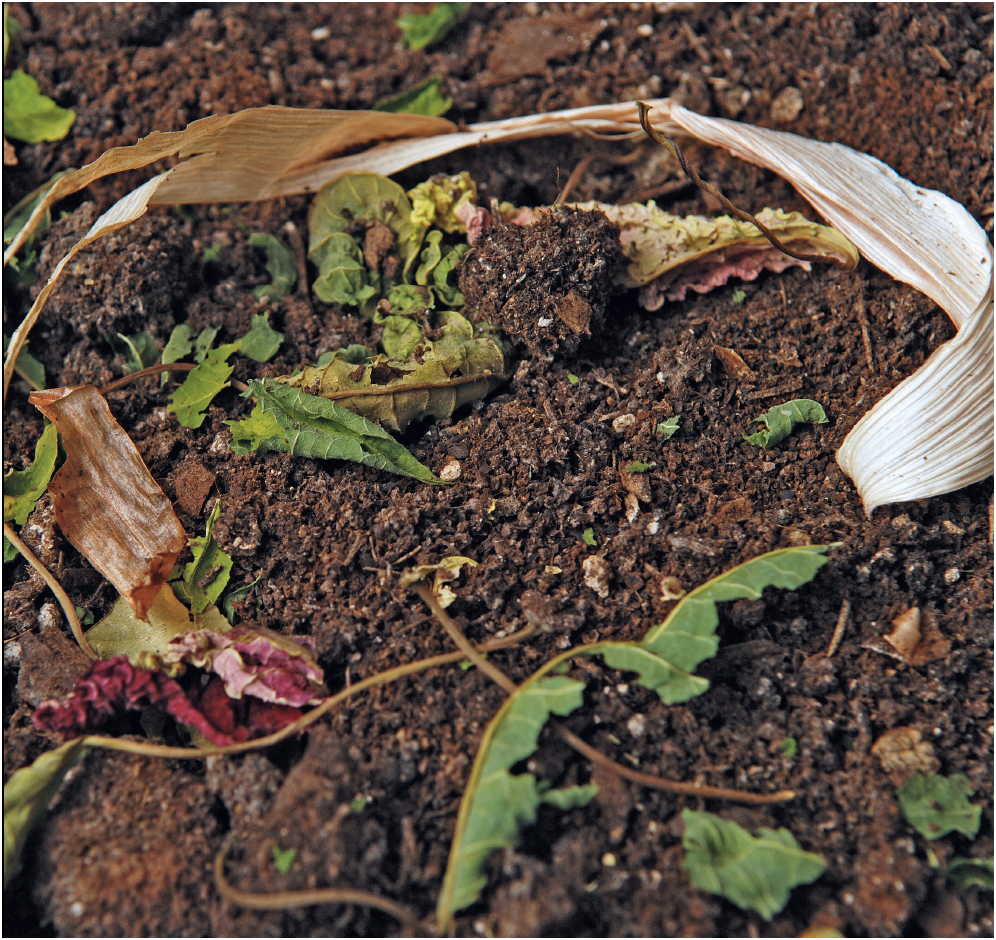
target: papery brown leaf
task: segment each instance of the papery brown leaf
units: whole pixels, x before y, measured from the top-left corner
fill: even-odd
[[[68,458],[49,484],[57,522],[68,540],[98,569],[130,603],[138,617],[144,620],[182,549],[186,546],[186,535],[168,499],[153,478],[130,438],[112,416],[106,401],[94,386],[85,386],[32,392],[28,400],[57,426]]]

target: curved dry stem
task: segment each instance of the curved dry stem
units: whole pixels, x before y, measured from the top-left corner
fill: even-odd
[[[188,363],[171,363],[169,364],[158,364],[142,369],[111,382],[100,389],[100,393],[105,396],[110,392],[117,390],[132,382],[150,375],[155,375],[165,372],[191,371],[196,368],[196,364]]]
[[[228,847],[224,846],[216,855],[214,869],[215,882],[220,895],[226,900],[234,904],[256,910],[278,910],[322,904],[355,904],[375,908],[392,916],[419,936],[424,935],[421,925],[414,915],[394,902],[371,893],[359,890],[331,888],[304,890],[292,890],[260,894],[243,891],[233,886],[226,880],[224,869]]]
[[[99,659],[85,635],[75,609],[74,604],[60,584],[37,558],[13,530],[11,526],[5,522],[3,528],[5,537],[12,543],[25,558],[34,570],[38,572],[57,599],[71,627],[74,636],[84,653],[94,660]]]

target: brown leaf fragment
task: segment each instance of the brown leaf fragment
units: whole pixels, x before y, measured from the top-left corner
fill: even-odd
[[[636,497],[640,501],[650,503],[652,496],[650,481],[646,473],[634,473],[624,468],[620,468],[620,480],[628,493]]]
[[[892,621],[894,628],[892,634],[882,636],[904,660],[913,666],[920,666],[944,657],[950,651],[951,643],[936,627],[934,615],[927,611],[922,611],[918,608],[911,608],[901,614]]]
[[[57,521],[67,539],[101,572],[131,605],[139,619],[144,620],[187,539],[169,501],[148,470],[130,438],[112,416],[106,401],[93,385],[33,392],[29,400],[58,427],[67,456],[65,464],[56,472],[49,485]]]
[[[193,517],[199,516],[206,500],[216,480],[216,475],[205,467],[200,461],[192,457],[188,457],[179,467],[172,480],[178,501],[184,512]]]
[[[900,786],[916,773],[928,776],[937,772],[941,764],[935,756],[932,744],[928,741],[923,741],[921,732],[917,728],[904,726],[892,729],[881,736],[872,746],[871,753],[880,760],[882,768],[896,786]]]
[[[755,378],[755,374],[737,352],[726,347],[714,346],[714,352],[724,371],[735,380],[752,382]]]

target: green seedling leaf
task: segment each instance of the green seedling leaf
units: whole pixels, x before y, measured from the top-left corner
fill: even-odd
[[[266,269],[272,280],[270,284],[260,286],[253,290],[253,296],[258,299],[281,300],[292,291],[297,279],[297,269],[293,255],[279,239],[267,233],[253,233],[249,239],[249,246],[264,250],[267,256]]]
[[[371,801],[371,797],[364,795],[357,795],[349,804],[351,811],[357,814],[361,813]]]
[[[422,342],[422,330],[419,324],[404,316],[391,315],[384,318],[384,331],[382,339],[382,345],[386,354],[390,359],[405,360],[412,356],[416,348]]]
[[[24,342],[20,351],[15,366],[15,371],[33,390],[41,390],[47,388],[47,380],[44,366],[28,350],[28,343]],[[4,343],[6,349],[9,341],[5,334]]]
[[[448,924],[454,913],[475,902],[486,883],[482,865],[493,850],[516,845],[520,830],[535,821],[538,806],[543,801],[563,809],[586,805],[598,790],[592,786],[540,791],[535,777],[529,773],[513,775],[509,769],[536,751],[540,731],[551,714],[568,715],[582,705],[583,684],[561,675],[524,683],[506,702],[485,731],[463,799],[437,910],[437,924]]]
[[[191,539],[188,543],[193,552],[193,559],[184,569],[183,583],[186,593],[191,599],[191,611],[195,614],[200,614],[210,605],[218,600],[228,583],[233,562],[232,558],[222,550],[212,536],[212,529],[221,511],[221,503],[217,500],[207,521],[205,535]]]
[[[67,772],[81,761],[87,753],[86,738],[82,737],[67,742],[54,750],[42,754],[29,766],[14,772],[3,788],[3,816],[4,836],[3,859],[3,883],[5,889],[21,869],[21,855],[31,833],[41,820]]]
[[[221,603],[221,607],[228,622],[234,624],[235,618],[234,603],[240,601],[245,600],[248,596],[252,588],[261,582],[262,578],[259,576],[251,582],[233,589],[223,596]]]
[[[449,110],[453,103],[452,99],[444,97],[439,90],[442,79],[438,77],[431,77],[417,86],[394,97],[382,100],[373,105],[373,110],[391,113],[404,113],[431,116],[442,116]]]
[[[668,440],[676,433],[679,428],[679,418],[677,416],[666,419],[666,421],[658,424],[656,428],[656,435],[662,442]]]
[[[753,837],[737,824],[705,812],[697,812],[686,809],[682,813],[685,829],[683,844],[686,854],[684,866],[695,888],[725,897],[742,909],[755,911],[768,921],[785,907],[792,887],[813,882],[824,872],[827,863],[818,855],[803,851],[788,830],[759,829]]]
[[[962,890],[975,886],[980,887],[988,891],[994,891],[994,863],[992,859],[955,858],[945,868],[942,874]]]
[[[206,416],[206,410],[218,393],[229,385],[228,380],[234,368],[227,360],[239,347],[239,342],[223,345],[208,352],[203,362],[188,374],[185,380],[172,395],[167,411],[174,413],[182,426],[194,429],[201,427]]]
[[[759,431],[752,435],[745,435],[744,439],[750,443],[764,448],[775,445],[787,437],[798,424],[806,423],[827,424],[828,419],[821,405],[817,402],[807,399],[797,399],[770,408],[767,414],[760,416],[754,420],[765,425],[766,430]]]
[[[44,141],[56,141],[64,138],[76,119],[75,112],[60,107],[51,99],[41,93],[37,81],[19,69],[15,69],[10,78],[3,81],[3,132],[5,137],[12,138],[32,144]]]
[[[452,3],[437,3],[427,15],[410,14],[397,19],[396,24],[401,31],[404,43],[409,49],[420,50],[442,40],[456,25],[469,7],[468,2],[456,2]]]
[[[798,745],[796,739],[792,737],[785,737],[779,745],[779,751],[784,757],[789,758],[795,757],[798,751]]]
[[[18,525],[24,525],[36,504],[47,488],[54,471],[58,452],[58,434],[54,424],[47,424],[36,445],[34,459],[30,467],[22,471],[10,471],[3,479],[3,522],[14,522]],[[3,561],[12,561],[18,552],[8,540],[4,537]]]
[[[183,323],[176,326],[172,331],[169,339],[164,349],[161,360],[163,364],[169,364],[177,362],[191,354],[193,350],[192,335],[192,329],[188,324]]]
[[[212,348],[215,339],[220,331],[220,327],[205,327],[199,334],[194,343],[194,359],[199,364],[203,362]]]
[[[981,816],[981,807],[971,804],[968,799],[974,792],[968,778],[961,774],[948,777],[938,775],[924,776],[917,773],[897,791],[899,806],[906,820],[925,838],[934,840],[956,830],[972,839],[978,834]]]
[[[284,850],[274,844],[272,851],[274,866],[280,874],[287,874],[292,866],[297,854],[297,849],[293,848]]]
[[[212,245],[205,247],[202,253],[202,263],[206,265],[218,261],[224,247],[220,244],[212,244]]]
[[[155,364],[159,359],[159,351],[152,336],[144,332],[130,337],[119,333],[115,334],[116,339],[112,344],[125,356],[126,362],[125,371],[129,374]]]
[[[430,470],[415,459],[405,448],[379,427],[332,402],[287,386],[268,378],[261,381],[251,380],[245,397],[256,397],[264,415],[269,412],[283,431],[287,447],[271,446],[271,441],[264,441],[258,449],[284,450],[296,456],[353,461],[432,483],[442,483]],[[236,448],[233,423],[233,451],[244,454],[249,451]]]
[[[75,605],[74,606],[75,611],[83,626],[89,626],[93,624],[95,618],[93,612]]]
[[[269,322],[269,312],[259,315],[254,315],[251,328],[247,334],[237,341],[239,353],[260,363],[268,361],[275,355],[283,340],[284,334],[272,329]]]
[[[3,244],[5,248],[9,245],[20,231],[27,223],[35,208],[59,179],[69,173],[74,171],[73,167],[60,171],[53,175],[49,180],[20,200],[14,207],[4,214],[3,221]],[[31,247],[51,224],[51,210],[45,212],[40,222],[26,244],[27,249]]]
[[[579,382],[579,377],[572,373],[568,373],[568,380],[571,385],[577,385]]]
[[[593,548],[597,546],[597,541],[594,536],[593,529],[594,528],[590,527],[584,530],[582,534],[582,539],[586,545]]]
[[[635,461],[626,467],[628,473],[635,474],[641,474],[646,472],[649,468],[649,464],[641,461]]]
[[[9,11],[7,5],[3,6],[3,62],[5,63],[10,41],[16,39],[20,34],[23,27],[17,19],[9,18]]]
[[[746,292],[742,289],[736,289],[733,293],[732,298],[734,303],[738,305],[742,305],[746,299]]]
[[[706,691],[709,686],[708,681],[676,666],[663,657],[638,644],[620,643],[608,643],[598,650],[602,654],[606,664],[613,668],[637,673],[639,684],[657,693],[666,705],[683,702]]]

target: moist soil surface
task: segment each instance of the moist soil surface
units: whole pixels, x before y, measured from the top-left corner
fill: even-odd
[[[828,562],[804,588],[720,606],[720,653],[699,668],[711,688],[685,704],[665,707],[655,694],[595,659],[576,661],[571,674],[586,681],[585,704],[564,723],[610,758],[649,774],[760,793],[796,789],[793,802],[750,807],[645,788],[596,769],[547,729],[528,768],[553,785],[598,782],[592,803],[566,812],[544,807],[517,847],[491,856],[483,898],[455,919],[458,935],[795,936],[812,927],[853,935],[992,936],[992,893],[947,881],[940,872],[954,857],[992,859],[992,479],[945,496],[879,508],[870,519],[833,455],[857,420],[955,333],[946,315],[927,298],[863,262],[855,272],[795,269],[643,312],[632,293],[607,298],[593,280],[557,282],[556,297],[574,296],[574,315],[598,292],[598,318],[556,349],[523,342],[510,382],[486,400],[408,430],[402,442],[433,470],[459,462],[456,485],[439,488],[350,463],[232,453],[227,425],[252,407],[232,389],[218,396],[199,430],[183,429],[165,408],[178,381],[141,380],[107,397],[190,536],[201,534],[215,500],[223,506],[214,536],[234,560],[232,585],[261,579],[238,611],[247,622],[314,637],[329,689],[453,648],[438,622],[397,577],[408,566],[463,554],[479,564],[456,583],[451,615],[475,643],[540,622],[539,633],[490,659],[518,682],[564,648],[601,639],[638,640],[673,607],[660,588],[666,576],[688,589],[772,548],[833,543]],[[670,94],[694,110],[853,146],[962,203],[993,232],[993,10],[986,5],[474,5],[445,40],[424,52],[404,50],[394,20],[419,5],[10,5],[23,30],[6,58],[78,117],[64,141],[15,147],[18,164],[3,171],[7,207],[60,170],[152,133],[254,105],[363,109],[437,74],[456,121],[472,121]],[[352,698],[295,742],[241,757],[173,762],[95,750],[64,784],[4,900],[4,934],[232,936],[400,935],[405,929],[384,912],[339,904],[260,912],[222,900],[213,879],[214,856],[227,845],[227,879],[245,892],[346,886],[397,900],[430,930],[458,809],[480,738],[505,694],[479,671],[446,665]],[[250,291],[268,280],[265,255],[248,245],[249,230],[308,240],[306,198],[249,205],[160,209],[81,254],[30,338],[52,386],[110,383],[126,365],[107,337],[148,331],[161,349],[177,323],[221,327],[219,342],[241,336],[264,308],[285,338],[276,359],[262,366],[236,356],[234,379],[288,373],[334,348],[378,341],[378,327],[298,291],[281,302],[259,305]],[[399,175],[407,189],[435,172],[469,170],[486,200],[549,206],[584,159],[570,199],[618,202],[655,198],[669,212],[716,214],[656,145],[560,138],[458,153]],[[56,744],[30,724],[39,701],[67,693],[87,665],[50,595],[20,559],[4,568],[4,778]],[[683,867],[681,809],[707,809],[750,829],[784,827],[828,868],[769,922],[691,886]],[[981,834],[924,841],[899,814],[895,786],[913,771],[966,775],[982,808]],[[117,595],[55,527],[47,496],[24,531],[78,606],[102,618]],[[784,180],[713,150],[687,145],[691,162],[742,208],[809,209]],[[44,237],[34,290],[100,211],[148,177],[151,171],[104,180],[74,199]],[[765,451],[743,440],[769,405],[804,396],[821,402],[830,418]],[[4,409],[4,470],[28,465],[43,422],[16,381]],[[897,615],[919,607],[925,640],[908,660],[883,641]],[[5,333],[23,316],[32,294],[4,272]],[[871,747],[889,730],[912,729],[890,776]],[[561,225],[563,256],[588,263],[574,226]],[[274,867],[273,847],[298,850],[288,874]],[[829,654],[835,624],[849,605],[840,647]],[[595,555],[603,580],[585,582],[584,561]],[[681,429],[665,442],[654,429],[674,416]]]

